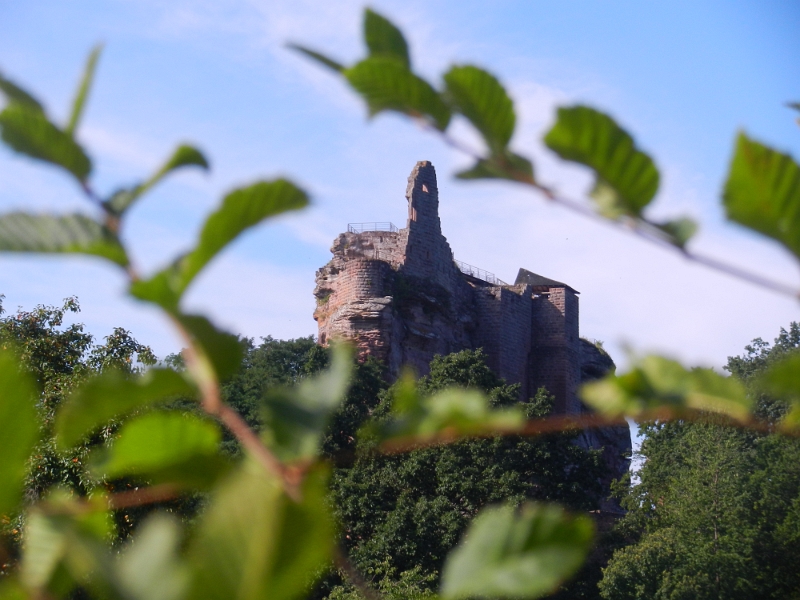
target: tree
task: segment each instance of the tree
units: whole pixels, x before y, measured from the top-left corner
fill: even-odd
[[[800,557],[797,540],[800,499],[800,442],[775,434],[766,435],[724,427],[711,419],[708,423],[658,422],[643,425],[640,432],[645,436],[640,452],[645,462],[638,474],[639,483],[630,487],[622,503],[629,511],[620,526],[632,543],[616,552],[605,571],[600,587],[605,598],[791,598],[800,591],[800,578],[795,567]],[[772,365],[800,349],[799,326],[794,322],[788,332],[783,330],[772,346],[758,339],[745,348],[745,355],[729,358],[726,368],[735,376],[748,383],[750,393],[759,397],[756,412],[776,423],[786,414],[787,405],[758,391],[757,379]]]
[[[41,432],[40,439],[31,456],[25,483],[25,495],[28,503],[36,502],[54,488],[68,489],[79,496],[87,496],[97,484],[87,471],[87,458],[92,450],[109,439],[115,428],[113,424],[66,454],[57,451],[53,435],[54,416],[65,398],[75,389],[93,375],[111,369],[133,374],[156,362],[151,348],[139,343],[124,328],[115,328],[102,344],[93,343],[95,338],[79,322],[64,326],[65,316],[81,312],[77,298],[66,298],[61,307],[40,305],[29,311],[19,308],[16,313],[0,317],[0,344],[17,349],[22,368],[30,372],[38,384],[40,392],[37,401],[38,425]],[[4,527],[16,554],[20,539],[21,523],[19,519],[14,519]],[[129,511],[121,511],[115,515],[121,526],[121,531],[129,531],[127,524],[132,523],[133,517]],[[115,484],[106,481],[106,489],[113,491]],[[4,313],[0,295],[0,316]],[[5,572],[9,566],[7,562],[0,570]]]
[[[269,218],[307,206],[308,195],[288,179],[262,180],[230,191],[203,224],[195,246],[149,277],[137,272],[122,232],[131,207],[172,171],[189,166],[208,168],[208,161],[197,148],[181,144],[151,176],[103,195],[94,188],[92,159],[76,137],[100,50],[91,53],[65,122],[57,124],[33,95],[0,74],[0,90],[7,102],[0,115],[1,140],[15,152],[56,167],[83,191],[92,213],[44,214],[21,211],[0,215],[0,251],[84,255],[107,261],[127,279],[131,296],[160,310],[186,343],[183,372],[157,365],[140,374],[107,369],[86,379],[62,401],[53,421],[57,451],[68,453],[116,422],[126,421],[102,447],[101,478],[135,477],[149,485],[108,494],[97,484],[88,498],[56,492],[30,506],[22,503],[25,468],[37,446],[36,383],[10,348],[0,348],[0,409],[5,460],[0,461],[0,516],[25,514],[25,543],[21,566],[0,583],[0,598],[63,598],[75,594],[107,598],[298,598],[335,560],[362,594],[371,595],[336,544],[336,528],[330,511],[326,459],[319,454],[327,426],[345,398],[351,361],[342,350],[332,353],[331,368],[303,380],[292,390],[264,396],[265,424],[260,436],[222,397],[222,385],[239,369],[242,341],[183,307],[183,295],[206,266],[243,232]],[[566,199],[537,180],[531,160],[509,149],[516,120],[513,103],[494,75],[472,65],[453,66],[438,89],[412,71],[407,44],[399,28],[369,9],[363,20],[368,57],[349,68],[307,48],[302,51],[342,76],[367,102],[371,115],[386,109],[406,114],[459,147],[445,132],[454,114],[462,115],[479,131],[487,150],[461,178],[510,179],[538,192],[550,200],[602,219],[698,262],[776,292],[798,296],[795,289],[697,254],[688,246],[695,225],[686,219],[657,222],[644,213],[658,189],[659,174],[654,162],[611,117],[587,106],[562,107],[544,143],[562,158],[587,166],[595,174],[594,207]],[[397,389],[391,415],[374,430],[373,449],[380,454],[436,443],[464,444],[469,436],[516,436],[549,433],[575,427],[623,424],[623,418],[700,420],[711,414],[757,428],[795,429],[800,423],[800,370],[793,355],[771,366],[764,380],[789,397],[792,408],[776,423],[755,420],[741,383],[707,370],[691,370],[660,356],[645,357],[624,374],[586,385],[581,397],[601,413],[573,419],[557,416],[527,421],[520,407],[493,406],[483,392],[454,389],[423,398],[409,385]],[[583,562],[592,539],[592,521],[553,505],[530,502],[481,509],[456,549],[444,559],[438,595],[446,600],[480,597],[540,597],[553,591]],[[791,157],[742,135],[738,136],[723,199],[728,218],[782,243],[790,252],[800,257],[800,166]],[[210,493],[204,511],[189,524],[156,513],[142,523],[133,543],[112,551],[110,517],[121,508],[146,506],[200,492]],[[234,459],[219,451],[224,427],[244,450]],[[197,399],[195,411],[149,410],[174,404],[175,398]],[[775,539],[796,539],[796,520],[782,520]],[[400,562],[419,549],[413,544],[397,549]],[[531,480],[513,476],[507,488],[531,486]],[[418,548],[440,561],[435,543]],[[455,479],[456,499],[470,501],[457,488],[471,489]],[[477,499],[495,492],[478,488]],[[477,501],[459,506],[477,511]],[[793,516],[794,502],[783,502]]]
[[[367,440],[359,444],[354,466],[335,470],[332,485],[332,496],[337,516],[342,524],[345,547],[359,570],[376,577],[379,588],[389,588],[391,582],[398,584],[413,575],[420,593],[434,591],[446,556],[456,545],[470,522],[481,509],[490,504],[504,502],[518,504],[531,499],[557,501],[575,510],[586,511],[597,508],[600,497],[599,479],[601,468],[598,452],[584,450],[573,443],[575,435],[561,434],[534,438],[500,436],[417,450],[398,456],[374,456],[372,443]],[[485,391],[494,407],[507,407],[519,404],[519,385],[507,385],[488,368],[481,350],[466,350],[432,360],[429,374],[419,380],[419,392],[430,396],[453,386]],[[543,417],[552,410],[552,397],[541,390],[524,405],[528,417]],[[388,420],[396,393],[396,386],[386,393],[372,415],[373,419]],[[336,598],[342,591],[336,588],[329,597]]]

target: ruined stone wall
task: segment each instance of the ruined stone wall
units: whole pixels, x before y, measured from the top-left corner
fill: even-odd
[[[467,349],[483,348],[490,368],[509,383],[521,383],[521,401],[531,397],[541,385],[556,397],[556,413],[578,414],[586,409],[576,397],[581,378],[597,377],[614,366],[610,359],[593,345],[580,339],[578,293],[567,285],[521,268],[515,286],[499,285],[464,275],[454,263],[452,250],[442,233],[438,212],[438,190],[434,168],[428,161],[418,162],[410,176],[406,192],[408,211],[406,226],[398,231],[371,231],[340,234],[333,243],[331,261],[317,272],[315,293],[317,304],[314,316],[319,326],[319,342],[324,345],[339,337],[355,342],[360,357],[373,356],[385,362],[390,378],[396,378],[404,366],[410,366],[419,375],[426,375],[433,357]],[[630,436],[626,427],[585,430],[577,441],[586,448],[604,448],[604,459],[611,469],[604,486],[627,470]]]
[[[474,346],[483,348],[490,368],[510,384],[520,383],[521,387],[520,394],[522,400],[530,397],[528,382],[531,341],[532,307],[533,303],[531,285],[519,285],[517,286],[497,286],[475,287],[474,294],[478,317]]]
[[[497,286],[464,276],[454,262],[452,251],[442,232],[438,211],[439,198],[435,170],[428,161],[420,161],[410,173],[406,193],[408,216],[406,227],[395,232],[373,231],[340,234],[333,244],[333,259],[317,273],[316,295],[320,342],[324,344],[338,336],[355,341],[362,357],[370,353],[388,364],[390,377],[398,376],[403,365],[409,365],[420,375],[426,374],[432,357],[466,349],[483,348],[490,367],[508,382],[521,384],[521,399],[527,398],[543,385],[556,396],[558,411],[576,413],[581,409],[576,394],[580,376],[577,294],[565,284],[539,286],[523,283],[513,286]],[[557,283],[526,271],[540,283]]]
[[[556,412],[574,414],[580,412],[580,404],[577,397],[577,390],[580,383],[580,343],[578,321],[578,298],[576,293],[567,287],[552,287],[547,291],[541,291],[534,297],[532,305],[530,383],[532,392],[544,385],[556,398]]]

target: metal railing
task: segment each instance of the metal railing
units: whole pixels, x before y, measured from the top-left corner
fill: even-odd
[[[494,274],[469,264],[454,259],[454,262],[461,272],[469,276],[489,283],[493,285],[505,286],[510,285],[501,280]]]
[[[396,233],[400,230],[392,222],[374,222],[370,223],[349,223],[347,229],[348,233],[360,233],[374,231],[383,231]]]

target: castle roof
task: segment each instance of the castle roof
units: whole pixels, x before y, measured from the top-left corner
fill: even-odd
[[[532,272],[524,268],[520,268],[514,285],[525,284],[530,284],[534,289],[534,291],[547,291],[542,289],[538,290],[535,288],[553,288],[558,287],[563,288],[567,288],[576,293],[580,293],[576,290],[567,284],[543,276]]]

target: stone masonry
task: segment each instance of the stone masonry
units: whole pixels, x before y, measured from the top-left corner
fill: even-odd
[[[520,384],[522,401],[527,399],[543,386],[554,395],[558,414],[577,414],[586,410],[576,395],[581,381],[601,376],[614,366],[610,358],[593,344],[579,338],[579,311],[578,292],[568,285],[521,268],[514,285],[505,284],[486,272],[459,266],[441,230],[436,172],[429,161],[418,161],[407,181],[408,218],[405,228],[397,229],[387,224],[364,224],[339,235],[332,246],[333,259],[317,272],[315,294],[317,305],[314,316],[319,328],[319,344],[327,345],[334,338],[344,338],[356,344],[360,357],[372,355],[386,363],[390,377],[395,378],[407,364],[420,375],[426,374],[432,357],[468,349],[484,348],[489,366],[509,383]],[[584,446],[605,447],[606,461],[613,463],[618,474],[628,469],[625,456],[632,444],[626,427],[600,434],[588,432],[582,437]]]

